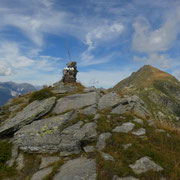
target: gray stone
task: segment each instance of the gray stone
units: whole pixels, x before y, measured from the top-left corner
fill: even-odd
[[[16,169],[20,171],[24,166],[24,157],[22,153],[20,153],[17,158],[16,161],[17,165]]]
[[[139,124],[143,125],[143,120],[137,118],[136,117],[133,121]]]
[[[142,136],[146,134],[146,130],[143,128],[141,128],[137,130],[132,132],[132,134],[139,136]]]
[[[93,159],[86,159],[85,157],[81,157],[83,158],[80,158],[72,160],[69,161],[60,168],[60,172],[56,175],[55,174],[54,180],[88,180],[96,180],[96,175],[97,177],[96,170],[96,161]]]
[[[142,158],[138,160],[133,164],[129,165],[129,167],[133,170],[135,174],[139,174],[144,173],[151,170],[154,171],[161,171],[164,169],[152,161],[150,157],[145,156],[145,157]]]
[[[58,114],[71,110],[76,109],[80,109],[84,107],[90,106],[96,104],[97,104],[99,97],[100,97],[98,93],[96,92],[90,92],[92,93],[82,94],[76,94],[62,98],[60,98],[57,102],[55,107],[53,111],[54,112]]]
[[[98,141],[96,147],[99,151],[103,150],[105,148],[106,144],[106,140],[111,137],[112,134],[110,133],[103,133],[99,136]]]
[[[124,123],[120,126],[118,126],[114,129],[113,130],[112,132],[119,132],[126,133],[130,132],[134,127],[136,125],[130,122],[126,122],[128,123]]]
[[[51,167],[47,168],[41,170],[37,172],[32,176],[31,180],[42,180],[48,175],[51,173],[53,168]]]
[[[130,143],[122,145],[125,150],[126,150],[133,145],[131,144],[133,143]]]
[[[114,108],[111,112],[113,114],[120,114],[129,113],[129,112],[134,114],[139,117],[144,118],[145,118],[150,115],[149,111],[147,110],[144,103],[139,97],[134,95],[134,96],[126,98],[122,98],[120,102],[119,101],[119,105]]]
[[[98,105],[98,109],[103,110],[101,109],[106,109],[111,108],[116,105],[120,102],[120,98],[117,93],[113,92],[110,92],[110,93],[103,95],[99,100]]]
[[[92,152],[96,151],[95,150],[94,146],[87,146],[83,147],[83,148],[86,153]]]
[[[136,178],[135,178],[131,176],[125,177],[121,177],[121,178],[115,175],[113,178],[113,180],[140,180]]]
[[[56,156],[50,156],[46,157],[42,157],[41,159],[41,163],[39,169],[42,169],[55,162],[60,160],[60,157]]]
[[[95,87],[93,86],[89,87],[84,88],[84,92],[87,93],[97,91]]]
[[[100,114],[97,114],[94,116],[94,120],[100,119],[101,115],[100,117]]]
[[[60,81],[54,84],[53,85],[53,92],[57,94],[62,94],[76,92],[78,89],[78,87],[73,85],[74,84],[68,83],[64,83]]]
[[[148,119],[150,120],[147,120],[149,126],[155,126],[155,124],[153,120],[152,119]]]
[[[115,161],[113,157],[110,155],[106,153],[102,152],[101,153],[101,154],[104,160],[107,161]]]
[[[163,133],[167,132],[165,130],[161,129],[157,129],[154,131],[158,132]]]
[[[97,105],[95,105],[97,104],[93,105],[84,109],[83,109],[79,111],[81,114],[88,115],[92,115],[96,114],[97,110]]]
[[[65,155],[69,152],[71,154],[75,153],[76,154],[82,151],[83,146],[87,145],[84,143],[88,142],[93,141],[97,139],[97,134],[96,127],[97,127],[96,123],[90,122],[92,123],[87,123],[83,126],[82,127],[83,123],[84,122],[80,121],[78,123],[67,128],[62,131],[61,136],[61,141],[59,145],[59,148],[61,152],[60,156]]]
[[[18,155],[18,148],[15,144],[12,149],[11,155],[11,159],[6,162],[8,163],[6,163],[9,167],[13,166],[14,163]]]
[[[24,126],[28,124],[29,124],[35,120],[36,120],[49,112],[52,108],[55,103],[55,97],[53,97],[40,101],[35,101],[30,104],[27,106],[13,118],[12,119],[8,119],[4,122],[3,126],[0,127],[0,136],[10,134],[8,133],[12,133],[18,130]]]
[[[16,104],[18,105],[10,106],[9,108],[9,112],[14,112],[18,110],[22,104]]]
[[[63,127],[65,125],[69,122],[73,120],[77,117],[77,113],[74,111],[72,111],[65,114],[40,120],[39,121],[35,121],[29,125],[24,126],[24,127],[15,133],[14,138],[14,143],[18,145],[21,150],[28,152],[36,152],[40,153],[55,152],[59,152],[59,145],[61,141],[60,131]]]

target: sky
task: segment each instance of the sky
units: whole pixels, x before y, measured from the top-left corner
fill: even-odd
[[[77,61],[78,72],[77,80],[86,86],[92,86],[108,88],[113,86],[121,80],[129,76],[132,72],[136,71],[145,64],[149,64],[174,75],[178,79],[180,79],[180,0],[75,0],[0,0],[0,81],[12,81],[20,83],[25,82],[37,85],[50,85],[61,80],[63,69],[69,61],[66,45],[66,41],[69,47],[72,60]]]

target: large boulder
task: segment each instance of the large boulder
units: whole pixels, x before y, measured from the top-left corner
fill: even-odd
[[[109,92],[111,93],[106,94],[99,99],[98,105],[98,109],[101,109],[99,110],[110,108],[118,104],[120,101],[121,100],[117,93],[113,92]]]
[[[96,161],[93,159],[88,159],[84,157],[83,157],[76,159],[68,161],[68,162],[61,167],[59,171],[60,171],[56,176],[55,174],[54,180],[88,180],[96,180],[97,173],[96,172]]]
[[[25,126],[14,134],[14,143],[18,145],[21,150],[28,152],[36,152],[41,153],[50,152],[58,152],[59,150],[59,145],[61,141],[60,133],[60,129],[69,122],[76,118],[77,116],[76,112],[72,111],[67,113],[66,114],[48,118],[37,121],[35,121],[29,125]]]
[[[78,87],[73,85],[72,83],[64,83],[60,81],[54,84],[53,85],[53,92],[57,94],[62,94],[76,92],[78,89]]]
[[[72,111],[65,114],[45,119],[38,121],[36,121],[31,124],[24,127],[20,130],[15,133],[14,138],[14,143],[18,145],[20,149],[26,152],[43,153],[50,153],[61,152],[61,156],[66,156],[72,154],[81,152],[83,148],[83,146],[85,146],[87,142],[93,141],[97,138],[96,125],[95,123],[88,123],[84,125],[82,121],[80,121],[77,123],[73,125],[66,128],[65,129],[65,125],[69,122],[73,120],[77,117],[77,113],[73,111]]]
[[[63,130],[61,134],[61,139],[62,139],[59,145],[59,146],[61,153],[60,155],[63,156],[81,152],[82,150],[87,144],[88,143],[97,139],[97,134],[96,127],[97,127],[96,123],[90,122],[92,123],[86,123],[83,127],[83,123],[84,122],[80,121],[79,122]]]
[[[9,119],[8,118],[0,128],[0,136],[5,136],[3,135],[11,134],[18,130],[24,126],[28,124],[29,124],[35,120],[39,119],[41,117],[49,112],[52,108],[55,103],[56,98],[54,97],[52,97],[47,99],[39,101],[37,100],[33,102],[27,106],[13,118]]]
[[[96,104],[97,104],[98,100],[99,100],[100,96],[97,92],[90,92],[92,93],[82,94],[76,94],[72,95],[62,98],[61,98],[58,100],[56,105],[53,111],[54,112],[58,114],[65,112],[69,110],[78,109]]]
[[[113,114],[117,114],[132,113],[139,117],[144,118],[148,117],[149,115],[150,117],[150,114],[148,110],[146,108],[144,102],[137,96],[135,95],[130,97],[124,98],[122,98],[118,106],[117,106],[110,112]]]

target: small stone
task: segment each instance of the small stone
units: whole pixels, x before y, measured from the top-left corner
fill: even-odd
[[[164,169],[152,161],[150,157],[145,156],[145,157],[142,158],[138,160],[133,164],[129,165],[129,167],[133,170],[135,174],[139,174],[144,173],[151,170],[155,171],[159,172],[157,171],[161,171]]]
[[[143,120],[137,118],[133,120],[135,122],[142,125],[143,124]]]
[[[128,133],[129,132],[134,128],[135,124],[128,122],[127,123],[123,123],[121,126],[117,126],[115,129],[114,128],[112,132],[117,132]]]
[[[98,141],[96,146],[99,151],[103,150],[105,148],[106,144],[106,140],[111,137],[112,134],[110,133],[103,133],[99,136]]]
[[[141,128],[137,130],[132,132],[132,134],[139,136],[145,135],[146,134],[146,130],[143,128]]]
[[[40,167],[39,169],[42,169],[55,162],[61,159],[57,156],[50,156],[48,157],[42,157]]]
[[[84,88],[84,90],[83,90],[85,93],[97,91],[95,87],[93,86],[89,87]]]
[[[94,117],[94,120],[96,120],[100,118],[101,117],[100,114],[96,114]]]
[[[113,180],[140,180],[136,178],[135,178],[131,176],[125,177],[121,177],[121,178],[115,175],[113,178]]]
[[[131,144],[133,143],[130,143],[122,145],[125,150],[126,150],[133,145]]]
[[[154,131],[162,133],[167,132],[165,130],[161,129],[157,129]]]
[[[22,153],[20,153],[17,158],[16,160],[17,164],[17,165],[16,169],[20,171],[24,166],[24,157]]]
[[[149,120],[147,120],[149,126],[155,126],[155,124],[153,120],[151,119]]]
[[[41,170],[37,172],[32,176],[31,180],[41,180],[45,178],[45,177],[51,173],[53,168],[51,167],[47,168]]]
[[[101,154],[105,161],[115,161],[113,157],[110,155],[106,153],[102,152],[101,153]]]
[[[87,146],[83,147],[83,148],[86,153],[92,152],[96,151],[95,150],[94,146]]]
[[[172,136],[168,133],[167,132],[167,137],[171,138],[170,137]]]
[[[6,162],[8,163],[6,163],[9,167],[13,166],[14,163],[18,155],[18,146],[14,145],[12,149],[11,155],[11,159]]]

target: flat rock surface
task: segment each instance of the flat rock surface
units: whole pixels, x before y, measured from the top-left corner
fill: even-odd
[[[0,137],[1,135],[5,135],[7,134],[12,133],[18,130],[24,126],[28,124],[29,124],[35,120],[36,120],[44,115],[50,111],[55,103],[55,97],[53,97],[40,101],[35,101],[30,104],[27,106],[13,118],[11,119],[7,119],[4,123],[0,128]]]
[[[65,112],[69,110],[78,109],[80,109],[84,107],[89,106],[96,104],[97,104],[98,100],[99,100],[100,96],[97,92],[89,92],[91,93],[83,94],[76,94],[62,98],[60,98],[57,102],[55,107],[53,111],[54,112],[58,114]]]
[[[51,173],[53,168],[51,167],[47,168],[41,170],[37,172],[32,176],[31,180],[42,180],[48,175]]]
[[[72,160],[69,161],[60,168],[60,172],[56,175],[55,174],[54,180],[96,180],[96,161],[93,159],[88,159],[84,157],[80,158]]]
[[[142,158],[138,160],[133,164],[129,165],[132,170],[133,170],[135,174],[140,174],[151,170],[154,171],[158,171],[156,172],[161,171],[164,169],[152,161],[150,157],[145,156],[145,157]]]
[[[106,94],[99,99],[98,105],[98,109],[102,110],[103,109],[111,108],[112,107],[120,102],[120,98],[117,93],[113,92],[109,92],[111,93]]]
[[[42,157],[41,160],[40,168],[38,169],[42,169],[55,162],[60,160],[60,157],[56,156],[50,156],[46,157]]]
[[[146,130],[143,128],[141,128],[137,130],[132,132],[132,134],[139,136],[145,135],[146,134]]]
[[[15,133],[14,138],[14,143],[18,145],[20,149],[21,149],[28,152],[36,152],[40,153],[49,152],[58,152],[59,150],[59,145],[61,141],[60,133],[60,129],[66,124],[77,117],[77,116],[76,112],[72,111],[65,114],[40,120],[39,121],[35,121],[29,125],[24,126],[24,127]]]
[[[119,132],[126,133],[130,132],[134,127],[136,125],[130,122],[126,122],[128,123],[124,123],[120,126],[117,126],[114,130],[113,128],[113,132]]]
[[[97,110],[97,106],[95,103],[94,105],[90,106],[79,111],[81,114],[88,115],[92,115],[96,114]]]

